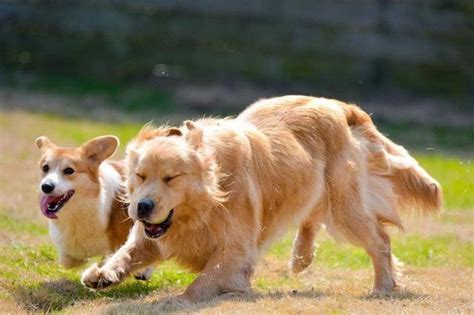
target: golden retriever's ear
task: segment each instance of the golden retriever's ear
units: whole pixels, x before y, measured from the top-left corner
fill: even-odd
[[[192,148],[197,149],[201,147],[202,143],[203,134],[203,130],[193,122],[188,120],[188,121],[183,122],[188,130],[186,134],[186,139],[188,143]]]
[[[41,136],[36,139],[35,142],[36,147],[41,151],[44,151],[50,148],[56,147],[55,146],[50,140],[50,139],[45,136]]]
[[[99,164],[106,159],[113,155],[119,145],[119,140],[117,137],[110,135],[106,136],[101,136],[93,139],[89,141],[82,145],[82,151],[87,160],[95,164]]]
[[[182,136],[182,133],[180,129],[173,127],[172,127],[168,129],[167,132],[166,136]]]

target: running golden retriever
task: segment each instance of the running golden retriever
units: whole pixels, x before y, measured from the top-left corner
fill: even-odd
[[[390,239],[385,230],[386,224],[402,228],[398,211],[404,208],[417,208],[428,212],[440,209],[442,202],[441,187],[405,150],[379,133],[368,115],[357,107],[334,100],[302,96],[287,96],[257,101],[234,119],[205,119],[194,122],[188,121],[180,128],[165,127],[154,129],[146,126],[127,148],[129,214],[136,222],[126,243],[101,267],[94,265],[84,272],[82,280],[87,287],[99,289],[118,283],[135,271],[171,258],[200,274],[178,299],[182,301],[196,302],[208,299],[225,292],[248,291],[253,270],[258,258],[273,241],[293,224],[300,224],[294,244],[291,266],[294,273],[303,270],[313,259],[315,234],[323,223],[333,236],[343,238],[365,249],[373,262],[375,273],[373,293],[380,294],[389,293],[397,287],[395,264],[396,260],[391,252]]]

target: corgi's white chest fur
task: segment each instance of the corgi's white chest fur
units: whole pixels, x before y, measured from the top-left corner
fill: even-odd
[[[105,256],[108,252],[112,250],[107,235],[107,231],[112,203],[120,186],[120,175],[112,166],[107,163],[102,163],[99,169],[99,177],[100,187],[96,188],[99,190],[95,196],[82,196],[76,193],[61,211],[58,220],[51,220],[49,225],[50,227],[50,234],[57,246],[60,252],[78,259],[83,259],[97,255]]]

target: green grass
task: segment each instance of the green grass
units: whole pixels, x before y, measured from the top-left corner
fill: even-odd
[[[449,234],[440,236],[425,237],[418,235],[402,235],[395,236],[392,241],[393,253],[402,261],[407,265],[423,267],[430,266],[445,266],[474,267],[474,243],[470,242],[466,243],[462,242],[454,236]],[[315,263],[319,266],[330,268],[344,268],[357,269],[370,267],[371,263],[369,258],[363,249],[344,243],[339,244],[332,240],[326,238],[318,244],[316,251]],[[289,259],[289,255],[292,245],[292,234],[288,236],[273,246],[268,254],[279,259]]]
[[[48,232],[47,228],[30,222],[26,222],[18,220],[16,220],[9,216],[4,214],[0,213],[0,230],[11,233],[27,233],[28,235],[35,236],[46,235]],[[8,210],[1,207],[2,212],[8,212]]]
[[[438,155],[419,155],[415,155],[420,164],[435,178],[441,183],[444,193],[444,200],[446,209],[472,209],[474,206],[474,157],[469,157],[457,158]]]
[[[181,269],[174,262],[166,262],[158,267],[150,281],[146,282],[128,279],[124,284],[103,292],[93,292],[83,287],[80,283],[80,272],[83,268],[72,270],[66,270],[57,265],[57,250],[50,242],[32,246],[27,244],[14,243],[7,246],[0,246],[1,255],[0,260],[0,296],[5,296],[13,299],[25,308],[31,311],[53,311],[62,309],[84,300],[92,300],[105,298],[119,300],[139,297],[161,289],[182,288],[191,283],[195,276]]]

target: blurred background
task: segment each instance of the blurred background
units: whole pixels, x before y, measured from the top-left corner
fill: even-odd
[[[474,2],[470,0],[362,0],[358,1],[270,0],[234,1],[184,0],[52,1],[4,1],[0,1],[0,103],[2,107],[107,121],[176,121],[205,114],[224,115],[237,113],[258,98],[289,94],[304,94],[334,98],[356,103],[370,113],[383,130],[409,146],[422,149],[431,148],[453,151],[473,151],[474,93]]]

